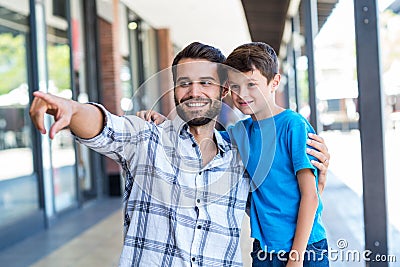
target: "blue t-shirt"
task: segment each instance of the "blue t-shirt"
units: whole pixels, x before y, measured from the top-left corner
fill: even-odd
[[[315,133],[311,125],[300,115],[290,110],[286,110],[269,119],[254,121],[250,118],[239,122],[228,128],[228,133],[222,134],[226,138],[231,138],[233,143],[238,146],[238,150],[247,169],[252,178],[251,190],[252,194],[250,211],[251,229],[251,236],[259,240],[263,250],[269,252],[290,251],[296,230],[298,211],[301,197],[296,174],[301,169],[311,169],[316,177],[316,190],[318,190],[317,169],[310,163],[312,156],[308,156],[306,152],[308,133]],[[308,243],[315,243],[327,237],[321,219],[322,203],[319,197],[319,204],[316,212],[313,226]]]

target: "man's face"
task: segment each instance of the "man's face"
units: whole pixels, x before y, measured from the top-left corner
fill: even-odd
[[[221,108],[222,92],[218,75],[218,64],[201,59],[183,58],[185,59],[180,60],[177,69],[175,93],[175,103],[177,108],[177,112],[180,117],[191,126],[200,126],[208,123],[219,115]]]

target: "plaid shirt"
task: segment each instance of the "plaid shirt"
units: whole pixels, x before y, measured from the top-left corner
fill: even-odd
[[[224,140],[216,130],[214,134],[217,141],[218,153],[206,166],[202,166],[202,159],[199,147],[186,125],[178,116],[173,120],[157,126],[134,116],[120,117],[113,115],[100,106],[106,116],[106,123],[102,133],[91,139],[76,139],[81,143],[115,160],[121,165],[126,182],[124,196],[124,244],[119,266],[242,266],[239,237],[249,189],[249,179],[237,150]]]

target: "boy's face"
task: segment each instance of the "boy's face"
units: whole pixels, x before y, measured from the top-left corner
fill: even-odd
[[[218,73],[218,64],[201,59],[182,58],[177,66],[177,71],[175,93],[175,102],[178,115],[191,126],[200,126],[206,124],[219,115],[221,108],[221,103],[222,97],[226,95],[228,90],[221,92],[220,83]]]
[[[255,120],[259,120],[271,117],[271,109],[275,106],[274,93],[277,88],[278,88],[280,80],[280,75],[276,74],[273,80],[269,82],[266,77],[261,74],[259,70],[255,69],[255,70],[243,73],[232,70],[228,71],[228,81],[234,105],[245,115],[250,115]]]

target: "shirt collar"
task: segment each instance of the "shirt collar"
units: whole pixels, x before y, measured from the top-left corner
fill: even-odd
[[[189,132],[189,127],[185,121],[178,115],[176,115],[176,117],[172,120],[172,124],[176,133],[178,133],[179,137],[183,139],[191,138],[194,136]],[[218,130],[214,129],[214,134],[217,144],[218,148],[220,152],[221,156],[228,150],[232,149],[231,143],[228,142],[223,139]]]
[[[187,124],[186,123],[180,116],[176,115],[172,122],[173,127],[176,133],[178,133],[179,137],[183,138],[184,139],[189,138],[191,135],[188,129],[189,129]]]
[[[214,135],[217,142],[217,145],[219,149],[221,156],[223,156],[226,151],[232,149],[231,143],[230,143],[223,139],[221,135],[218,130],[214,129]]]

